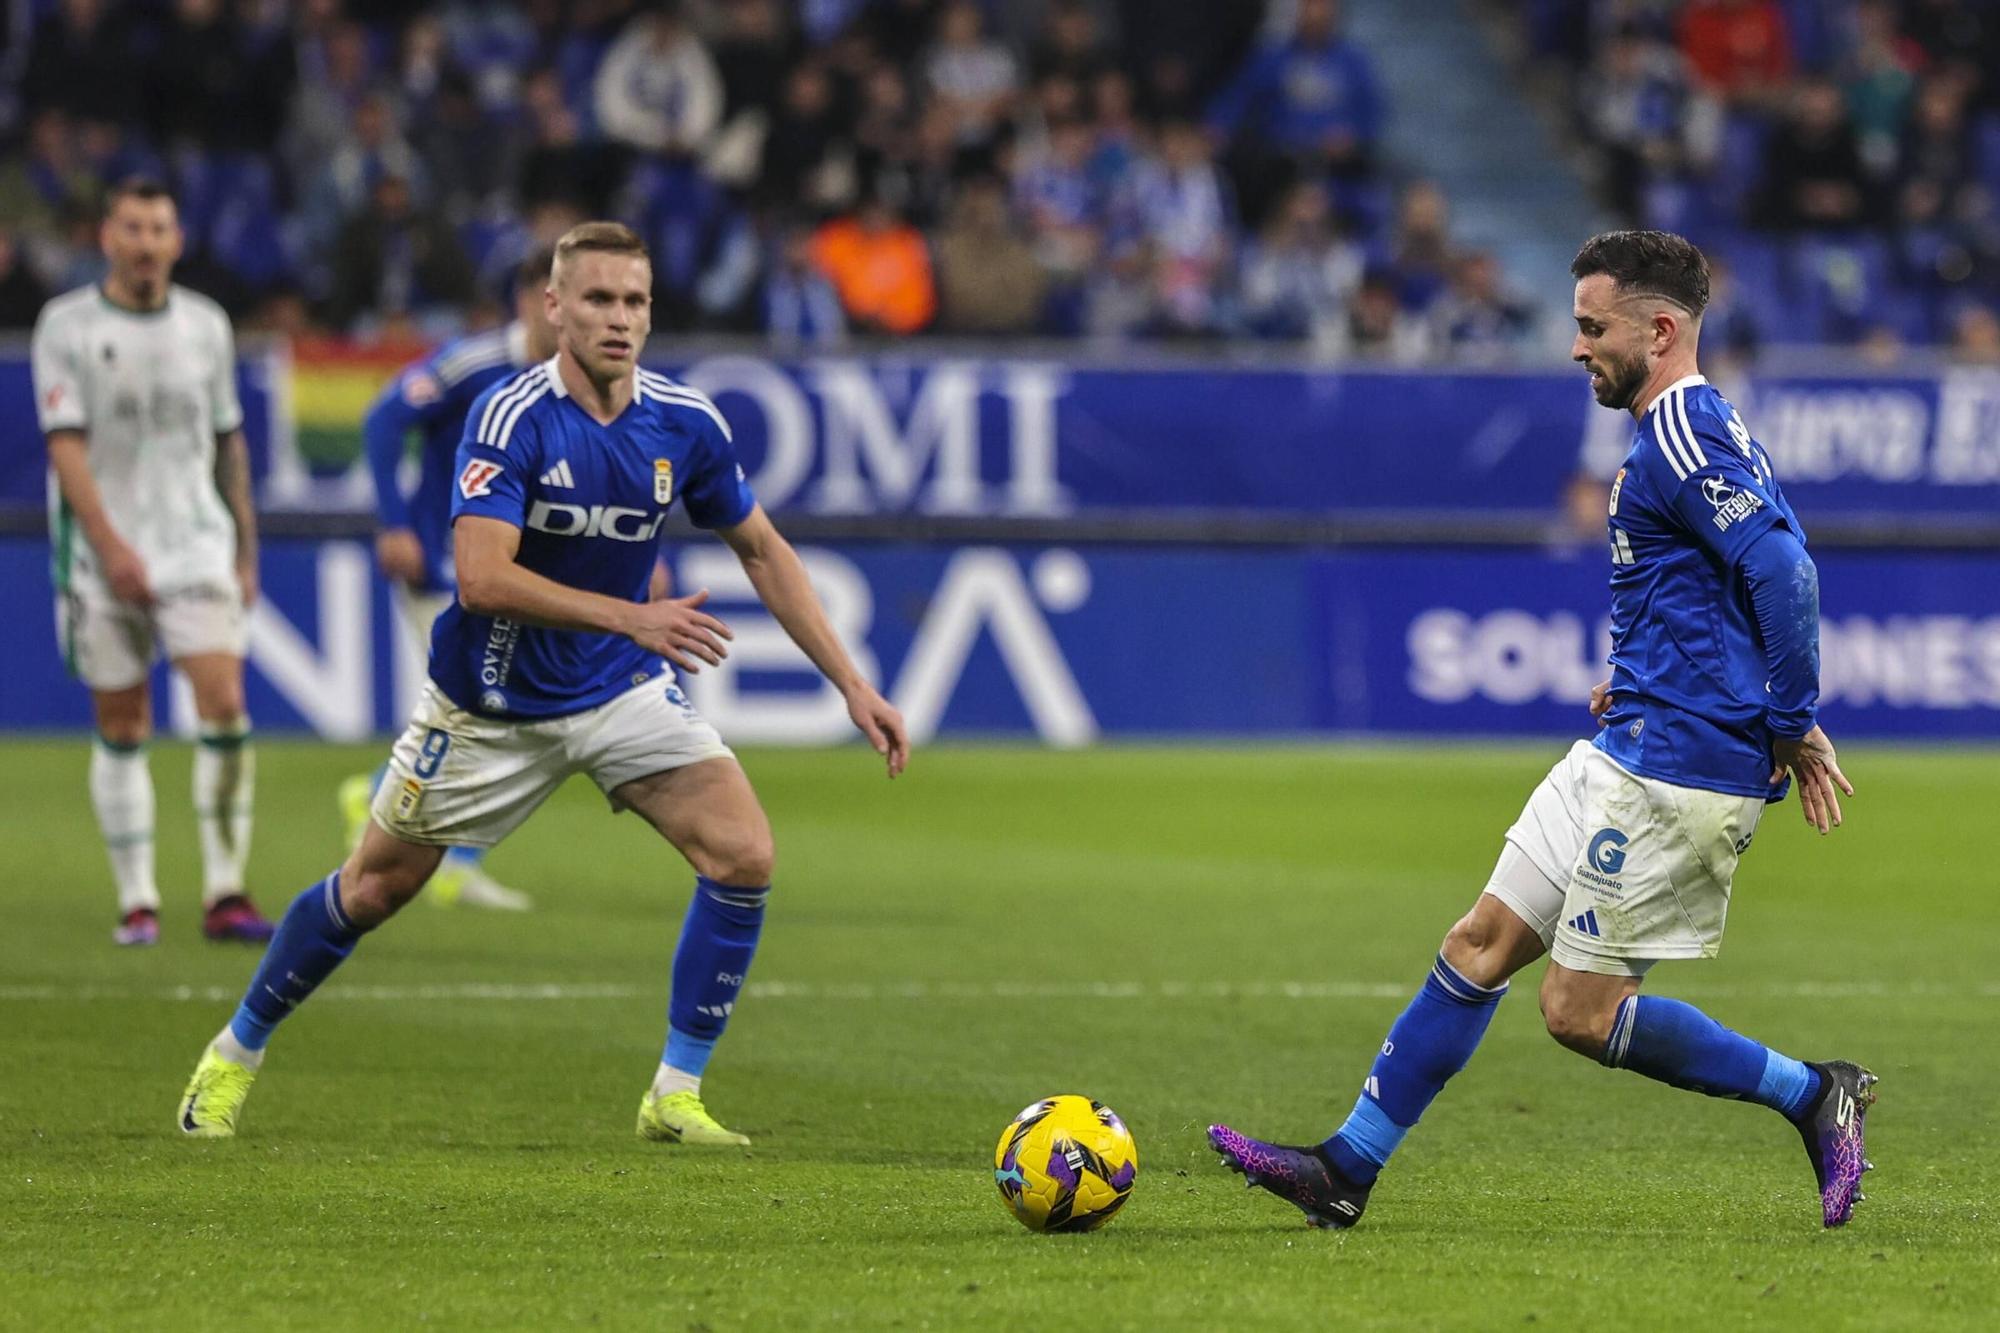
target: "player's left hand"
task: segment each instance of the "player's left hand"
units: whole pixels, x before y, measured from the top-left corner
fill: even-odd
[[[1605,717],[1613,703],[1610,691],[1611,683],[1608,679],[1592,687],[1589,704],[1589,711],[1600,727],[1606,726]]]
[[[1796,739],[1777,738],[1772,745],[1776,766],[1769,780],[1773,786],[1782,780],[1788,768],[1795,777],[1803,815],[1807,823],[1823,835],[1841,825],[1843,817],[1837,793],[1853,796],[1855,789],[1839,768],[1833,746],[1822,729],[1815,725],[1805,736]]]
[[[861,682],[850,688],[845,695],[850,717],[878,754],[885,758],[888,776],[893,779],[906,769],[910,748],[905,724],[900,712],[867,683]]]
[[[255,559],[239,562],[236,567],[236,575],[244,608],[254,606],[260,594],[260,581]]]

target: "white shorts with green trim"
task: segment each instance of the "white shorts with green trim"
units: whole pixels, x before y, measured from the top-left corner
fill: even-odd
[[[196,655],[224,654],[240,658],[247,652],[248,622],[239,587],[234,584],[203,584],[163,591],[149,607],[138,607],[118,600],[105,590],[80,584],[58,594],[56,605],[58,640],[70,673],[94,691],[120,691],[144,683],[158,655],[173,661]]]
[[[649,775],[733,754],[713,728],[696,713],[670,675],[640,683],[594,710],[538,721],[507,721],[484,718],[457,707],[432,683],[426,682],[411,722],[393,746],[387,773],[375,795],[370,815],[384,830],[404,841],[423,845],[491,847],[517,828],[573,773],[586,773],[608,797],[621,785]]]
[[[1632,775],[1587,741],[1578,741],[1536,789],[1505,838],[1539,874],[1497,873],[1487,888],[1539,932],[1557,962],[1574,970],[1611,975],[1642,975],[1655,960],[1712,957],[1719,951],[1734,871],[1766,805],[1763,799],[1695,789]]]

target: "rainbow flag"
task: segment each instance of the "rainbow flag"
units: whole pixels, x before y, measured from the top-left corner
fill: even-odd
[[[404,366],[429,350],[411,343],[364,345],[333,339],[300,339],[294,343],[291,365],[291,400],[298,451],[312,473],[323,476],[341,474],[363,459],[361,424],[367,408],[385,384]]]

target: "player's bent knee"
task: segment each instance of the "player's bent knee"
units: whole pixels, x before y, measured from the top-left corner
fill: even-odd
[[[1443,957],[1470,982],[1491,989],[1505,983],[1518,968],[1520,955],[1524,952],[1520,941],[1493,916],[1482,898],[1481,903],[1456,922],[1448,932],[1441,947]]]
[[[1567,1048],[1593,1058],[1599,1057],[1606,1046],[1616,1006],[1607,1011],[1590,996],[1553,983],[1554,972],[1551,977],[1541,988],[1540,1002],[1547,1030],[1556,1041]]]
[[[694,850],[693,860],[698,873],[721,884],[743,887],[761,887],[771,884],[775,866],[775,849],[768,830],[745,831],[709,840]]]
[[[432,848],[397,847],[396,852],[384,857],[381,848],[366,840],[351,856],[341,871],[341,907],[357,927],[367,931],[387,920],[419,894],[442,858]]]

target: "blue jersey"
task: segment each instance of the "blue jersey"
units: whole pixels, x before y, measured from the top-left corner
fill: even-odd
[[[517,373],[528,364],[526,332],[518,323],[451,342],[431,356],[407,366],[383,391],[364,417],[363,436],[375,484],[379,517],[384,527],[412,529],[422,545],[425,565],[424,589],[435,592],[452,588],[450,522],[455,460],[467,414],[475,400],[490,386]],[[421,434],[417,487],[411,495],[403,495],[401,472],[411,431]]]
[[[1804,532],[1775,479],[1768,456],[1731,405],[1701,376],[1689,376],[1664,391],[1639,423],[1636,440],[1610,491],[1609,511],[1612,571],[1611,707],[1595,744],[1630,772],[1680,786],[1776,800],[1785,787],[1771,785],[1773,732],[1768,725],[1767,659],[1738,564],[1757,537],[1782,524],[1804,542]]]
[[[563,585],[641,603],[646,601],[661,529],[676,499],[698,527],[727,528],[745,521],[755,505],[724,419],[708,397],[653,372],[638,370],[633,400],[610,426],[600,424],[569,397],[551,359],[493,386],[473,405],[458,452],[451,515],[499,519],[522,530],[517,563]],[[595,707],[650,677],[670,673],[664,660],[622,636],[539,627],[469,612],[457,600],[433,624],[429,675],[460,708],[503,719],[563,716]]]

